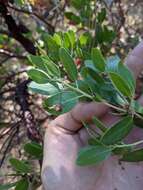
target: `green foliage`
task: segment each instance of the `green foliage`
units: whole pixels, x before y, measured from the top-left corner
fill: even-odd
[[[32,63],[39,69],[31,69],[28,73],[31,78],[36,82],[29,85],[30,89],[41,94],[48,95],[48,98],[44,102],[44,107],[51,115],[58,115],[70,111],[79,101],[95,101],[103,103],[114,109],[117,115],[124,115],[124,117],[118,122],[112,126],[108,127],[95,117],[93,119],[95,126],[100,129],[100,133],[89,141],[89,146],[84,148],[78,153],[77,164],[82,165],[89,165],[96,164],[108,158],[112,154],[118,154],[123,155],[123,159],[127,159],[132,153],[130,147],[133,147],[137,144],[124,144],[123,141],[132,130],[134,118],[138,117],[142,117],[142,106],[139,105],[133,100],[135,92],[135,80],[132,73],[121,61],[117,56],[105,58],[99,48],[92,48],[88,60],[86,57],[82,57],[84,63],[79,70],[74,60],[76,55],[73,48],[78,41],[76,42],[74,33],[71,32],[66,34],[72,36],[70,42],[72,48],[66,48],[61,46],[60,36],[56,37],[60,46],[59,53],[60,63],[56,67],[58,72],[60,69],[62,73],[66,71],[68,78],[64,78],[64,75],[55,75],[53,70],[50,75],[49,72],[52,69],[45,68],[44,62],[41,66],[34,64],[37,60],[31,59]],[[86,39],[80,38],[81,44],[86,44]],[[43,85],[51,87],[47,90],[45,90]],[[39,71],[42,72],[43,76],[41,74],[37,75]],[[139,154],[135,152],[135,155],[140,156],[140,152]],[[90,128],[86,127],[89,132],[90,132]],[[42,83],[42,86],[36,83]],[[136,160],[142,159],[137,157]],[[36,70],[36,74],[32,72]]]
[[[26,163],[23,161],[17,160],[19,159],[12,158],[9,160],[11,165],[14,169],[16,171],[22,173],[28,173],[32,170],[31,169],[30,165]]]
[[[129,133],[133,127],[133,121],[132,117],[128,116],[124,118],[110,128],[106,130],[102,138],[101,139],[102,143],[108,145],[116,144],[118,143],[126,137]]]
[[[88,165],[97,164],[103,161],[113,154],[118,154],[125,161],[131,162],[142,161],[143,153],[142,149],[136,149],[136,145],[143,142],[136,142],[132,144],[125,144],[124,140],[135,125],[143,128],[142,120],[143,114],[143,107],[134,99],[136,84],[132,73],[122,62],[119,57],[111,52],[112,46],[114,51],[122,54],[119,49],[122,48],[122,43],[119,38],[118,27],[113,26],[110,20],[114,21],[109,16],[110,6],[114,0],[105,0],[106,7],[103,1],[81,0],[71,0],[68,4],[68,9],[64,9],[60,16],[65,16],[63,29],[61,31],[61,25],[54,21],[59,19],[54,17],[52,22],[52,16],[48,14],[52,24],[59,27],[51,34],[48,21],[44,21],[45,13],[44,17],[38,15],[37,19],[31,25],[31,19],[36,18],[37,3],[33,1],[33,5],[24,0],[14,0],[14,6],[30,11],[30,15],[34,13],[35,16],[30,18],[30,23],[25,24],[32,29],[34,24],[34,31],[30,31],[26,33],[21,32],[23,36],[28,37],[34,44],[37,49],[37,55],[29,55],[27,60],[22,59],[22,61],[18,60],[18,68],[28,68],[24,66],[34,67],[27,72],[32,82],[28,85],[28,89],[33,92],[44,96],[43,106],[49,115],[56,116],[69,111],[79,102],[85,102],[90,101],[100,102],[112,108],[109,112],[121,116],[121,120],[113,126],[107,126],[101,122],[99,118],[94,117],[93,122],[98,133],[94,136],[90,134],[89,145],[80,151],[77,160],[77,164],[82,165]],[[23,146],[22,159],[24,153],[24,160],[11,158],[10,163],[14,171],[14,176],[18,176],[19,181],[12,184],[0,185],[0,190],[4,190],[13,188],[23,190],[27,190],[29,186],[35,189],[33,181],[38,179],[36,170],[30,161],[35,160],[41,163],[43,155],[42,146],[34,142],[30,142]],[[27,55],[23,48],[19,48],[19,44],[14,41],[8,30],[8,36],[5,34],[0,34],[0,41],[1,49],[8,49],[17,55]],[[1,74],[0,89],[3,94],[3,85],[9,81],[19,81],[19,77],[16,76],[15,80],[5,77],[5,74],[10,71],[10,74],[17,71],[14,63],[10,59],[10,68],[6,68],[5,64],[0,65],[0,74]],[[0,129],[8,128],[12,123],[0,121]],[[27,22],[28,15],[24,14],[19,21],[18,17],[15,18],[18,24],[23,20]],[[132,48],[137,42],[137,36],[132,41]],[[84,125],[89,133],[91,129],[85,123]],[[42,17],[41,22],[36,21]],[[10,69],[12,66],[13,70]],[[5,25],[4,32],[5,33]]]
[[[93,63],[94,63],[96,69],[98,69],[100,71],[104,72],[105,68],[105,64],[106,64],[104,59],[99,49],[92,49],[91,55]]]
[[[32,69],[28,71],[28,73],[29,77],[37,83],[42,84],[48,83],[49,82],[48,75],[48,74],[41,70],[37,69]]]
[[[58,115],[69,111],[78,103],[79,94],[78,96],[77,93],[71,91],[67,91],[63,92],[64,91],[60,92],[48,97],[48,99],[44,101],[44,108],[50,113],[54,115]]]
[[[111,154],[112,149],[110,148],[108,148],[103,146],[95,145],[97,146],[92,146],[86,147],[80,150],[76,163],[81,166],[84,166],[96,164],[100,163],[102,161],[106,160]]]
[[[21,6],[25,3],[25,0],[14,0],[14,1],[16,5]]]
[[[24,148],[25,152],[26,152],[32,156],[38,159],[42,159],[43,155],[43,149],[41,145],[34,142],[30,143],[25,144]]]
[[[31,55],[30,54],[29,59],[31,62],[32,63],[33,63],[35,67],[47,73],[49,76],[53,77],[58,76],[56,77],[60,77],[60,71],[59,69],[53,61],[51,60],[50,59],[48,56],[35,56]]]
[[[27,179],[25,178],[23,179],[22,179],[16,183],[16,185],[15,190],[28,190],[29,188],[29,183]]]
[[[8,190],[15,186],[16,184],[17,183],[13,183],[9,184],[2,184],[4,185],[0,184],[0,190]]]
[[[65,69],[71,80],[75,81],[76,80],[78,75],[76,66],[74,62],[74,61],[70,55],[67,51],[66,49],[62,48],[61,48],[59,53],[61,62],[62,62]]]
[[[137,149],[139,150],[132,151],[125,154],[123,156],[121,160],[121,161],[132,162],[138,162],[143,161],[143,149]]]

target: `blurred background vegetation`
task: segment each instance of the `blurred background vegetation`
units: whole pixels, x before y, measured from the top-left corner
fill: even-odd
[[[0,0],[0,185],[0,190],[13,189],[27,190],[28,188],[34,190],[41,186],[40,177],[40,172],[42,160],[42,144],[45,128],[52,116],[43,109],[42,102],[43,97],[29,92],[27,86],[30,82],[26,73],[31,66],[30,62],[27,58],[28,54],[37,55],[48,55],[56,64],[59,61],[57,52],[61,42],[60,37],[62,36],[64,46],[68,47],[74,45],[78,39],[78,45],[74,48],[76,52],[76,58],[75,62],[79,68],[82,63],[82,57],[81,53],[88,57],[88,52],[92,47],[99,46],[104,55],[117,55],[124,59],[130,50],[134,47],[142,40],[143,34],[143,0],[64,0]]]

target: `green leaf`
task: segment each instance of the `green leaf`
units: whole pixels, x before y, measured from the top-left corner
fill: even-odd
[[[119,56],[115,55],[116,56],[111,56],[107,58],[106,63],[107,61],[106,67],[106,71],[109,72],[118,72],[118,68],[120,61],[120,60]]]
[[[84,63],[86,67],[96,71],[98,72],[98,69],[95,68],[92,60],[85,60]]]
[[[124,64],[120,62],[118,68],[118,72],[126,82],[128,85],[132,93],[133,94],[134,94],[136,85],[136,82],[134,77],[132,71],[129,70]]]
[[[14,0],[15,4],[19,5],[17,6],[22,6],[25,2],[25,0]]]
[[[126,80],[126,86],[127,84],[129,89],[130,87],[130,91],[132,92],[133,95],[135,91],[135,89],[136,83],[132,72],[121,62],[118,56],[111,56],[113,57],[109,57],[107,60],[107,62],[106,71],[110,73],[111,72],[116,73],[120,75],[125,82]]]
[[[2,184],[4,185],[0,184],[0,190],[6,190],[10,189],[16,185],[16,183],[13,183],[9,184]]]
[[[67,34],[71,44],[72,49],[73,49],[76,42],[76,36],[74,31],[70,30],[67,32]]]
[[[51,59],[52,57],[52,60],[57,61],[59,61],[59,45],[57,44],[55,38],[50,35],[46,33],[44,33],[44,40],[48,47],[48,54]]]
[[[131,151],[132,148],[130,147],[121,147],[119,148],[115,148],[113,151],[114,154],[119,155],[123,155]]]
[[[95,68],[99,70],[100,71],[104,72],[105,71],[105,67],[106,63],[102,54],[100,50],[96,48],[93,48],[91,53],[91,57],[93,61]]]
[[[21,180],[17,182],[15,189],[16,190],[28,190],[29,188],[29,183],[27,179],[21,179]]]
[[[32,81],[28,86],[28,89],[32,91],[33,92],[44,95],[51,95],[55,94],[59,92],[59,89],[62,89],[62,86],[59,84],[57,84],[57,87],[49,83],[45,84],[39,84],[35,82]]]
[[[50,113],[54,115],[58,115],[69,111],[78,103],[79,96],[80,98],[81,96],[76,94],[75,92],[69,91],[63,91],[65,92],[60,92],[54,95],[49,97],[48,99],[44,101],[44,108]],[[58,108],[60,109],[57,109]]]
[[[134,162],[138,162],[143,161],[143,149],[139,149],[125,154],[124,154],[122,158],[121,157],[121,161]]]
[[[102,146],[98,146],[99,145],[95,146],[89,146],[84,148],[79,151],[77,160],[76,161],[77,164],[81,166],[84,166],[97,164],[107,159],[111,154],[112,149],[107,147]]]
[[[91,76],[89,77],[93,78],[98,84],[103,85],[105,83],[103,77],[101,77],[99,73],[96,71],[90,68],[85,68],[87,69],[87,73]]]
[[[65,12],[65,17],[71,21],[74,23],[72,24],[79,24],[81,21],[80,17],[76,15],[72,12]]]
[[[31,167],[23,161],[18,160],[14,158],[12,158],[8,161],[10,161],[10,163],[14,169],[18,172],[23,173],[29,173],[31,171]]]
[[[102,29],[102,37],[104,42],[109,43],[113,43],[111,42],[115,39],[116,35],[116,32],[112,30],[108,29],[108,27],[104,25]]]
[[[63,38],[63,47],[67,49],[69,49],[71,46],[70,40],[68,34],[66,33],[64,33]]]
[[[71,56],[67,51],[65,48],[61,48],[59,52],[60,55],[60,59],[63,64],[66,71],[71,80],[75,81],[76,79],[77,81],[78,74],[76,66],[74,62],[74,61]]]
[[[55,33],[53,37],[53,38],[59,46],[62,46],[62,41],[61,36],[57,33]]]
[[[29,77],[34,81],[37,83],[42,84],[49,83],[50,79],[49,81],[49,76],[44,72],[42,70],[36,69],[30,69],[28,72]]]
[[[29,143],[25,144],[24,149],[27,153],[37,158],[42,158],[43,154],[43,149],[41,145],[37,143],[33,142],[31,143]]]
[[[75,0],[72,0],[71,3],[71,5],[75,8],[79,10],[80,9],[85,6],[85,0],[77,0],[79,1]]]
[[[112,72],[110,72],[109,75],[112,82],[116,89],[122,94],[126,96],[131,98],[133,95],[133,94],[127,83],[119,74]]]
[[[106,127],[105,126],[98,118],[94,116],[93,118],[93,122],[96,126],[98,128],[102,131],[105,132],[106,131]]]
[[[143,106],[140,105],[139,102],[138,102],[134,100],[132,100],[131,105],[132,108],[138,113],[143,114]]]
[[[98,22],[102,23],[105,19],[106,17],[106,10],[107,9],[103,8],[102,7],[101,12],[98,13],[97,18]]]
[[[118,122],[106,131],[101,139],[101,141],[103,144],[110,145],[115,144],[119,142],[125,138],[129,133],[133,127],[133,118],[130,116],[128,116],[124,118]]]
[[[54,77],[60,77],[60,71],[57,65],[51,60],[50,59],[48,56],[37,56],[32,55],[28,56],[28,57],[32,64],[34,64],[34,66],[35,66],[39,69],[47,73],[49,76]]]
[[[92,146],[96,146],[94,145],[99,146],[97,145],[103,146],[103,145],[99,140],[94,138],[90,138],[89,140],[88,138],[88,144]]]
[[[79,41],[81,45],[82,46],[86,45],[88,41],[89,35],[88,37],[87,33],[84,33],[79,36]]]

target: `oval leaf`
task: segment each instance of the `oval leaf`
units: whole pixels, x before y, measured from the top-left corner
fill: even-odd
[[[56,64],[47,56],[37,56],[31,55],[28,57],[29,59],[34,65],[35,66],[39,69],[45,72],[49,75],[53,77],[58,76],[56,77],[60,77],[60,71]]]
[[[100,71],[103,71],[101,72],[105,71],[105,67],[106,63],[102,54],[100,50],[96,48],[93,48],[91,53],[91,57],[95,67],[97,69]]]
[[[124,154],[121,160],[121,161],[134,162],[138,162],[143,161],[143,149],[140,149],[136,150],[132,152],[130,152],[126,154]]]
[[[99,84],[101,84],[101,85],[105,83],[103,77],[101,77],[99,73],[96,71],[90,68],[86,68],[88,73],[91,77],[92,78]]]
[[[129,116],[128,116],[124,118],[117,123],[112,127],[110,128],[106,131],[101,139],[102,143],[108,145],[116,144],[117,143],[126,137],[131,130],[133,126],[133,118]]]
[[[29,143],[25,144],[24,149],[27,153],[37,158],[42,158],[43,150],[42,146],[40,144],[33,142],[31,143]]]
[[[36,69],[32,69],[28,71],[28,74],[31,79],[37,83],[42,84],[48,83],[49,81],[48,75],[44,72],[40,70]]]
[[[105,147],[101,146],[97,146],[99,145],[95,146],[89,146],[84,148],[79,151],[78,157],[76,161],[77,164],[81,166],[84,166],[97,164],[108,158],[111,154],[112,149],[110,148]]]
[[[120,93],[128,97],[132,97],[133,93],[132,95],[132,92],[127,83],[119,74],[112,72],[109,73],[110,77],[110,78],[113,84]]]
[[[63,64],[66,71],[71,80],[75,81],[77,79],[78,75],[77,69],[73,59],[72,58],[65,48],[61,48],[59,52],[60,56],[60,59]]]
[[[136,84],[135,81],[133,74],[126,65],[123,64],[120,60],[118,56],[112,56],[108,58],[107,61],[107,65],[106,70],[107,72],[111,72],[116,73],[121,76],[124,81],[126,81],[126,83],[129,87],[132,93],[134,94]]]
[[[28,190],[29,186],[29,183],[27,179],[23,179],[19,181],[18,181],[16,185],[15,190]]]
[[[124,65],[124,64],[120,62],[119,65],[118,69],[118,73],[123,77],[121,78],[125,78],[124,79],[128,85],[133,94],[134,94],[136,86],[135,78],[134,77],[132,71],[128,69],[128,67]]]
[[[77,93],[70,91],[62,91],[64,92],[60,92],[54,95],[49,97],[48,99],[44,101],[44,106],[46,110],[50,113],[54,115],[58,115],[69,111],[78,103],[79,96],[80,97],[82,96],[77,94]]]
[[[14,158],[12,158],[8,161],[10,161],[10,163],[15,170],[21,173],[29,173],[31,170],[30,166],[22,161],[18,160]]]
[[[59,89],[55,87],[55,86],[49,83],[45,84],[39,84],[33,81],[28,85],[28,89],[35,93],[41,94],[44,95],[52,95],[58,93]],[[61,87],[62,88],[59,84],[59,88]]]

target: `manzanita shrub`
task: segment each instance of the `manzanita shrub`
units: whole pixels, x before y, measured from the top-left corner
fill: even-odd
[[[143,161],[143,149],[138,149],[137,145],[143,143],[143,141],[135,142],[131,144],[125,144],[124,141],[125,137],[131,132],[135,125],[141,127],[141,125],[135,121],[143,119],[143,107],[134,99],[135,95],[136,82],[131,71],[121,61],[118,56],[107,57],[105,58],[102,53],[97,47],[87,51],[86,56],[81,48],[72,48],[78,43],[79,39],[75,39],[74,32],[70,31],[67,35],[71,34],[69,39],[74,39],[69,43],[70,48],[65,45],[65,41],[56,33],[54,37],[58,43],[57,50],[53,48],[53,52],[56,50],[55,59],[55,63],[50,56],[44,55],[36,56],[30,55],[29,59],[33,66],[28,72],[29,77],[33,80],[29,85],[29,89],[46,97],[44,101],[43,105],[49,114],[57,116],[69,111],[79,102],[101,102],[110,107],[113,113],[120,116],[121,120],[109,127],[104,124],[96,117],[93,118],[93,122],[100,132],[99,134],[93,131],[87,123],[83,123],[91,137],[88,146],[80,150],[77,159],[77,164],[83,166],[97,164],[108,158],[110,156],[114,154],[120,155],[120,160],[131,162]]]

